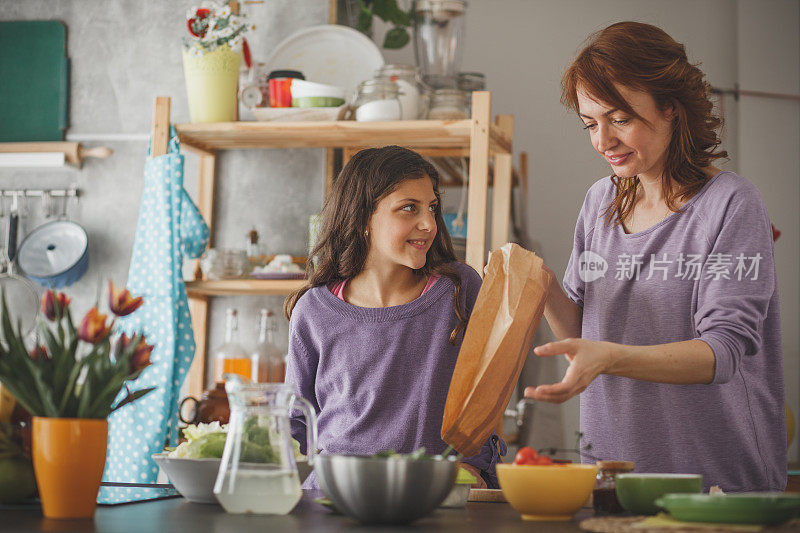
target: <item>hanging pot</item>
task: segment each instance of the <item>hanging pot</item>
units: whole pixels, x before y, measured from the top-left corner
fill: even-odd
[[[19,267],[28,278],[46,287],[58,288],[70,285],[82,277],[88,268],[89,261],[88,238],[85,230],[79,224],[66,220],[57,220],[38,227],[25,238],[20,247],[17,262]]]

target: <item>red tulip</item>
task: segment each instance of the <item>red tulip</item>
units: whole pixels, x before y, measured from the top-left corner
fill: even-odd
[[[131,358],[131,374],[142,370],[151,364],[150,356],[155,346],[147,344],[143,335],[139,341]]]
[[[49,357],[45,347],[42,345],[36,345],[30,352],[31,359],[35,360],[44,359],[48,359]]]
[[[107,315],[100,314],[95,306],[89,310],[80,323],[78,330],[78,335],[81,340],[92,344],[96,344],[107,338],[111,331],[114,324],[106,325]]]
[[[41,310],[50,321],[54,321],[58,317],[63,316],[64,311],[72,300],[63,293],[59,292],[57,293],[51,289],[48,289],[43,295],[41,301]]]
[[[143,297],[133,297],[127,289],[117,290],[112,281],[109,280],[109,308],[116,316],[125,316],[130,314],[137,310],[142,305],[143,301]]]

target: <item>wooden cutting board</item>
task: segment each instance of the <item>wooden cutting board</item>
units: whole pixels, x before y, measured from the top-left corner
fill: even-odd
[[[69,61],[66,55],[66,26],[60,21],[49,20],[45,21],[28,21],[0,22],[0,103],[0,142],[39,141],[62,141],[68,124]]]

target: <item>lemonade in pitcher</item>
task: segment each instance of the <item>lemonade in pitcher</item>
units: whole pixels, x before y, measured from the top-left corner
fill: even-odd
[[[292,409],[300,409],[306,417],[308,426],[308,462],[312,465],[316,442],[316,418],[314,410],[310,403],[295,394],[291,386],[281,383],[249,383],[232,374],[226,377],[226,388],[231,408],[231,418],[220,467],[213,492],[227,513],[288,514],[303,497],[292,442],[289,420]]]

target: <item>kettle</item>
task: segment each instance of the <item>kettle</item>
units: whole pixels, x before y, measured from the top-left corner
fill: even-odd
[[[214,388],[206,391],[202,395],[200,400],[190,396],[183,399],[180,404],[179,411],[179,417],[182,422],[188,424],[210,423],[216,421],[222,424],[228,424],[230,416],[230,409],[224,382],[217,382]],[[193,414],[189,418],[184,418],[183,410],[184,404],[188,401],[194,402]]]

